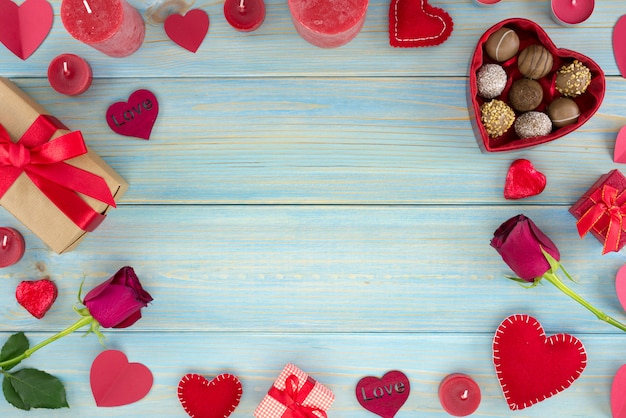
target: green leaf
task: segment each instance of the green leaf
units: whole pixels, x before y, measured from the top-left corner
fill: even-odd
[[[23,332],[18,332],[18,333],[11,335],[2,348],[0,352],[0,362],[12,359],[22,354],[29,348],[29,344],[28,340]],[[9,370],[13,367],[20,363],[18,362],[10,365],[3,368],[5,370]]]
[[[2,383],[2,388],[5,398],[10,404],[19,409],[25,410],[29,410],[31,409],[30,405],[26,404],[12,386],[10,378],[8,377],[9,373],[5,373],[5,377]]]
[[[23,402],[33,408],[42,408],[55,409],[69,406],[66,400],[66,395],[64,387],[62,383],[58,378],[40,370],[29,368],[25,368],[16,372],[5,375],[5,381],[8,377],[12,386]]]

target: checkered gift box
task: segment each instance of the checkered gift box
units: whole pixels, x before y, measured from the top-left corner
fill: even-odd
[[[327,418],[326,410],[330,408],[334,400],[334,394],[327,388],[309,376],[293,364],[287,364],[253,414],[257,418]]]

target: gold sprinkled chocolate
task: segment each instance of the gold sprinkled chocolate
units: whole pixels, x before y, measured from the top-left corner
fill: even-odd
[[[483,104],[481,107],[481,120],[488,134],[491,138],[495,138],[504,134],[512,125],[515,119],[515,113],[507,104],[499,100],[493,100]]]
[[[577,60],[574,60],[571,64],[565,65],[560,68],[557,73],[556,84],[556,89],[565,96],[576,97],[584,93],[589,85],[592,77],[590,70],[583,64]]]

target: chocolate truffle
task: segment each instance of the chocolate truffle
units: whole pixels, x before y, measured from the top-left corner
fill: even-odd
[[[577,60],[574,60],[571,64],[562,66],[557,72],[556,85],[556,89],[565,96],[576,97],[584,93],[589,85],[592,77],[589,69],[583,64]]]
[[[485,44],[485,51],[489,57],[498,62],[503,62],[511,58],[516,55],[519,49],[519,37],[513,30],[507,27],[502,27],[489,36]]]
[[[515,113],[507,104],[499,100],[493,100],[483,104],[481,107],[481,120],[488,134],[491,138],[495,138],[505,133],[512,125],[515,119]]]
[[[504,69],[499,64],[485,64],[477,71],[477,84],[478,94],[484,98],[491,99],[500,95],[504,89],[507,83],[507,75]]]
[[[536,109],[541,103],[543,99],[543,90],[540,84],[536,81],[529,79],[520,79],[513,83],[509,92],[508,98],[511,105],[515,110],[522,112],[530,111]]]
[[[522,50],[518,58],[518,69],[523,75],[531,79],[538,79],[544,77],[551,71],[553,64],[553,58],[549,51],[544,46],[534,44],[536,45],[531,45]]]
[[[566,97],[560,97],[553,101],[549,106],[547,110],[547,113],[551,120],[554,127],[557,128],[563,127],[577,122],[580,112],[579,108],[575,101]]]
[[[515,131],[520,138],[527,138],[548,135],[552,129],[552,123],[547,114],[540,112],[532,111],[523,114],[516,119],[514,127]]]

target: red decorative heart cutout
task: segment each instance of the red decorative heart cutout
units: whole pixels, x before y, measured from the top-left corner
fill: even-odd
[[[613,160],[617,163],[626,163],[626,127],[622,127],[618,133],[615,144],[614,149],[614,155]]]
[[[357,383],[356,390],[356,396],[358,401],[362,407],[371,412],[384,418],[393,418],[398,411],[409,397],[410,389],[410,382],[406,375],[400,371],[389,371],[381,378],[369,376],[363,378]]]
[[[508,317],[497,327],[493,342],[493,363],[504,395],[511,410],[520,410],[546,399],[569,387],[582,374],[587,362],[587,354],[581,341],[569,334],[557,334],[547,337],[540,323],[534,318],[527,315],[517,314]]]
[[[125,354],[116,350],[106,350],[99,354],[92,363],[90,374],[90,384],[97,407],[110,407],[126,405],[142,399],[149,393],[153,383],[153,376],[150,370],[144,365],[140,363],[129,363]]]
[[[203,9],[194,9],[187,12],[184,16],[180,14],[172,14],[165,20],[164,25],[165,32],[171,40],[180,46],[194,53],[198,50],[208,32],[209,26],[209,16]]]
[[[209,382],[207,379],[200,375],[191,373],[185,375],[180,381],[178,387],[178,397],[184,409],[191,417],[198,418],[226,418],[234,411],[239,404],[242,394],[242,384],[236,376],[229,374],[223,374],[219,375]]]
[[[23,60],[25,60],[35,52],[48,35],[52,27],[54,15],[52,6],[47,0],[26,0],[19,6],[11,0],[0,0],[0,41],[14,54]]]
[[[389,11],[389,27],[390,45],[394,47],[422,47],[435,46],[441,44],[451,35],[453,28],[453,21],[449,14],[442,9],[431,6],[427,0],[392,0]]]
[[[626,311],[626,265],[623,265],[618,271],[616,275],[615,286],[618,299],[622,307],[622,309]]]
[[[468,87],[468,106],[470,110],[470,116],[479,145],[483,151],[490,152],[512,151],[542,144],[552,141],[576,130],[590,119],[601,105],[605,92],[605,78],[602,69],[591,59],[577,52],[556,47],[547,34],[539,25],[527,19],[514,18],[502,21],[493,26],[484,33],[479,40],[470,63]],[[479,96],[476,81],[478,69],[484,64],[495,62],[484,53],[484,46],[489,36],[504,26],[513,29],[519,37],[520,42],[519,51],[532,44],[541,44],[553,55],[553,66],[551,72],[546,76],[538,80],[544,91],[542,102],[536,110],[543,112],[553,100],[561,95],[554,87],[554,81],[556,73],[563,65],[570,64],[575,60],[581,61],[591,72],[592,78],[586,92],[574,99],[580,110],[580,115],[577,122],[560,128],[553,129],[549,135],[520,139],[512,128],[497,138],[490,138],[480,120],[481,116],[480,107],[486,100]],[[502,94],[496,98],[507,102],[508,94],[512,82],[523,78],[517,67],[517,55],[506,62],[500,63],[508,74],[508,82]]]
[[[612,418],[626,418],[626,365],[622,365],[618,370],[612,382],[611,395],[610,397],[611,401]]]
[[[622,15],[618,20],[614,27],[612,39],[613,49],[614,54],[617,66],[619,70],[622,77],[626,78],[626,15]]]
[[[546,188],[546,178],[544,174],[536,170],[532,163],[526,159],[517,159],[510,166],[506,176],[504,191],[504,197],[507,199],[520,199],[540,194]]]
[[[27,310],[30,314],[39,319],[43,318],[46,313],[51,307],[57,298],[58,293],[54,282],[48,279],[42,279],[35,281],[23,281],[16,287],[16,296],[17,302]]]
[[[142,89],[136,91],[131,94],[127,102],[118,102],[111,105],[106,112],[106,117],[107,123],[112,130],[121,135],[142,138],[148,140],[159,112],[159,105],[156,96],[149,90]]]

